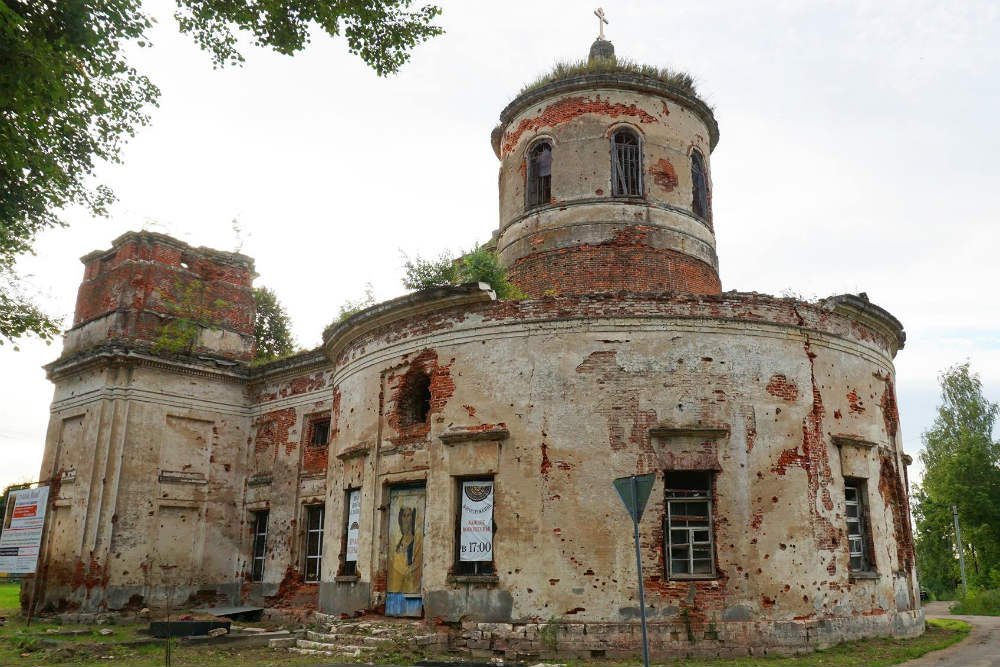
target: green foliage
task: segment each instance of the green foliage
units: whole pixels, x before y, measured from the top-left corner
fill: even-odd
[[[558,647],[558,636],[563,623],[561,619],[552,616],[539,630],[539,641],[549,652],[553,653],[557,651]]]
[[[363,296],[356,300],[347,300],[340,306],[338,314],[338,322],[343,321],[355,314],[376,304],[376,301],[371,283],[366,283]]]
[[[419,290],[456,284],[459,280],[459,268],[454,259],[448,252],[444,251],[434,260],[424,260],[419,255],[411,259],[403,253],[404,265],[404,274],[403,284],[406,289]]]
[[[1000,589],[991,589],[971,588],[968,593],[955,604],[950,607],[951,614],[1000,616]],[[996,575],[1000,575],[1000,571],[994,571]]]
[[[4,582],[0,584],[0,610],[15,610],[20,608],[20,582]],[[7,615],[2,611],[0,611],[0,615]]]
[[[958,508],[969,586],[991,587],[994,572],[1000,572],[1000,442],[993,440],[992,433],[1000,408],[985,398],[978,375],[971,373],[967,363],[947,369],[941,376],[942,401],[932,427],[922,435],[924,448],[920,456],[925,468],[922,484],[914,489],[915,547],[922,586],[939,597],[959,586],[959,568],[955,547],[952,505]]]
[[[435,260],[424,260],[417,256],[412,260],[404,254],[404,287],[416,290],[475,282],[487,282],[501,299],[523,299],[526,295],[518,286],[509,280],[506,269],[502,266],[496,253],[488,248],[479,246],[457,259],[453,259],[449,253],[444,252]]]
[[[430,24],[442,11],[431,4],[414,11],[407,11],[413,0],[259,0],[255,2],[217,2],[210,0],[177,0],[178,9],[175,16],[181,31],[192,35],[199,46],[210,53],[216,66],[240,63],[244,60],[237,48],[239,33],[249,34],[256,46],[270,47],[285,55],[292,55],[300,51],[308,44],[312,27],[317,26],[331,36],[344,35],[350,52],[359,56],[381,76],[394,73],[408,61],[411,49],[430,38],[442,34],[443,29]]]
[[[147,34],[153,23],[140,0],[3,0],[0,4],[0,284],[0,342],[33,333],[49,341],[59,329],[57,323],[21,294],[13,269],[16,256],[31,252],[38,232],[64,224],[59,211],[76,204],[94,215],[105,215],[115,196],[106,186],[93,182],[95,167],[100,162],[119,162],[122,145],[150,120],[147,108],[158,103],[159,89],[128,63],[125,54],[129,48],[149,46]],[[178,27],[211,54],[215,66],[243,62],[237,47],[239,36],[250,35],[253,43],[290,55],[305,48],[314,25],[332,36],[344,35],[349,49],[382,76],[397,72],[415,46],[443,31],[430,23],[441,11],[433,5],[408,12],[412,0],[261,0],[254,2],[217,2],[213,0],[176,0]]]
[[[255,344],[254,363],[263,363],[289,356],[295,352],[296,346],[290,330],[290,319],[284,307],[278,300],[274,292],[265,286],[253,289],[253,294],[256,306],[256,315],[254,325],[254,340]]]
[[[170,315],[166,322],[160,326],[152,347],[153,353],[165,355],[192,354],[197,343],[201,330],[218,328],[218,312],[230,304],[220,299],[211,299],[203,282],[196,279],[185,283],[175,282],[173,293],[159,293]]]
[[[629,73],[645,76],[667,84],[692,97],[698,97],[693,77],[686,73],[638,63],[625,58],[616,57],[611,59],[598,58],[593,60],[584,59],[575,61],[558,62],[552,69],[526,85],[520,90],[519,95],[559,80],[592,73]]]

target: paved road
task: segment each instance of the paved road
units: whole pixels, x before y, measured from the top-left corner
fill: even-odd
[[[972,624],[972,630],[966,639],[943,650],[931,652],[917,659],[901,664],[905,666],[920,665],[985,667],[1000,667],[1000,617],[992,616],[976,616],[952,615],[948,613],[949,602],[931,602],[924,605],[925,617],[952,618],[962,620]]]

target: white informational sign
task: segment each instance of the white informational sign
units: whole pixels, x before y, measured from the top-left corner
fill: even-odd
[[[49,486],[41,486],[35,489],[23,489],[10,492],[3,521],[3,530],[0,536],[0,572],[23,574],[35,572],[40,546],[49,490]]]
[[[460,561],[493,561],[493,509],[494,497],[492,481],[465,481],[462,485],[462,507],[460,527]]]
[[[347,544],[345,561],[357,561],[358,555],[358,541],[361,507],[360,490],[354,490],[349,493],[348,499],[349,507],[347,526]]]

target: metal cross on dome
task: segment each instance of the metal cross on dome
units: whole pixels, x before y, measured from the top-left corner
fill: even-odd
[[[598,17],[599,21],[599,39],[604,40],[605,37],[603,29],[604,25],[609,23],[605,16],[603,9],[599,7],[598,9],[594,11],[594,15]]]

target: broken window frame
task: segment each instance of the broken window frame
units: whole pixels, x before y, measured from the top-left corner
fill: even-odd
[[[639,133],[629,128],[620,128],[611,134],[611,147],[612,169],[611,175],[612,187],[612,196],[623,197],[644,197],[643,170],[643,143]],[[631,141],[619,141],[619,138],[627,138]]]
[[[526,161],[525,210],[551,203],[551,179],[553,148],[551,141],[546,139],[534,142],[528,149]],[[539,157],[547,151],[547,164],[539,164]]]
[[[454,540],[454,562],[452,570],[454,575],[461,576],[496,576],[495,557],[495,549],[491,551],[491,561],[461,561],[461,530],[463,482],[488,482],[493,484],[493,492],[494,502],[492,526],[492,532],[494,547],[497,533],[496,512],[496,488],[495,477],[491,475],[474,475],[470,476],[455,476],[456,498],[456,504]]]
[[[687,579],[715,579],[717,575],[715,563],[713,492],[715,475],[713,471],[666,471],[664,477],[664,526],[665,556],[664,561],[667,578],[672,580]],[[704,482],[701,488],[670,488],[671,476],[703,476]],[[680,513],[689,510],[691,505],[704,505],[704,513],[698,514]],[[687,563],[684,572],[674,572],[674,560]],[[674,544],[675,533],[686,533],[685,542]],[[684,560],[674,557],[675,549],[686,549]],[[708,571],[695,571],[696,564],[708,562]],[[696,552],[707,553],[707,557],[695,558]],[[700,534],[704,534],[703,539],[695,539]],[[692,526],[691,523],[704,524]]]
[[[428,423],[432,404],[431,379],[429,373],[421,369],[409,371],[403,380],[404,384],[396,406],[396,412],[400,427],[407,428]]]
[[[357,567],[357,560],[347,560],[346,556],[347,554],[348,538],[350,527],[350,501],[353,493],[362,493],[359,487],[345,489],[344,498],[344,508],[342,525],[343,529],[341,540],[341,561],[340,570],[337,576],[358,576]]]
[[[325,524],[325,504],[309,504],[303,506],[306,530],[305,534],[304,563],[303,580],[307,583],[316,583],[320,581],[322,574],[323,536]],[[318,527],[313,520],[318,515]],[[314,568],[309,567],[315,562]]]
[[[707,220],[710,219],[710,198],[709,194],[707,172],[704,157],[698,149],[692,149],[691,156],[692,196],[692,212],[697,216]]]
[[[316,417],[310,420],[309,425],[309,437],[307,442],[310,447],[324,447],[329,444],[331,420],[330,417],[324,416],[322,417]],[[322,433],[324,437],[316,438],[318,433]]]
[[[265,565],[269,510],[264,509],[252,511],[251,554],[251,581],[258,582],[263,581]]]
[[[844,486],[846,535],[848,542],[849,572],[875,572],[875,565],[873,556],[869,513],[867,499],[867,485],[866,480],[859,478],[845,478]],[[852,524],[856,525],[852,531]]]

